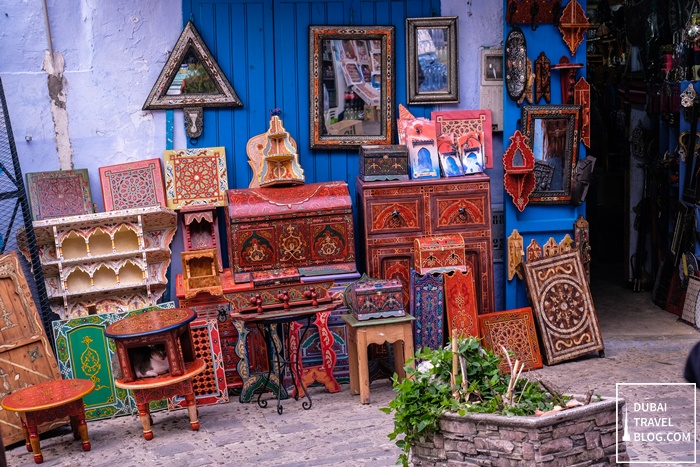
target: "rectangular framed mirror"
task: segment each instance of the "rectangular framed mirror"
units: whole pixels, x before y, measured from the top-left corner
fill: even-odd
[[[543,106],[522,106],[521,124],[535,158],[535,190],[530,196],[530,203],[537,204],[567,204],[571,202],[571,190],[573,181],[574,169],[578,160],[580,106],[566,105],[547,105]]]
[[[457,35],[457,17],[446,17],[406,18],[407,53],[408,57],[407,72],[408,93],[407,104],[459,103],[459,93]]]
[[[310,109],[310,142],[313,149],[346,149],[357,148],[362,145],[391,144],[393,136],[394,112],[394,26],[309,26]]]

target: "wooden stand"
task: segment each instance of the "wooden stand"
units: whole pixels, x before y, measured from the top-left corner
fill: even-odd
[[[153,435],[151,428],[151,418],[149,410],[149,402],[171,397],[181,396],[185,398],[189,415],[191,428],[194,432],[199,430],[199,425],[192,381],[193,377],[203,372],[206,368],[206,364],[202,359],[198,359],[193,362],[187,363],[184,373],[178,376],[163,375],[151,378],[141,378],[133,382],[127,382],[117,379],[114,384],[120,388],[133,391],[143,428],[144,438],[152,441]]]
[[[372,319],[365,321],[358,321],[353,315],[346,314],[341,317],[347,324],[349,347],[350,383],[352,395],[360,394],[361,404],[370,404],[370,388],[367,347],[371,344],[382,344],[386,342],[393,344],[394,354],[394,368],[400,379],[405,377],[404,365],[406,360],[413,357],[414,353],[412,330],[412,322],[416,319],[408,314],[402,317],[382,319]]]
[[[163,399],[168,397],[183,396],[186,401],[192,430],[198,430],[199,426],[192,383],[192,378],[205,370],[206,364],[202,359],[195,359],[189,323],[196,319],[196,313],[190,309],[181,308],[177,309],[156,310],[133,316],[114,323],[105,329],[105,336],[114,338],[123,378],[115,380],[115,385],[121,389],[133,390],[144,432],[144,437],[147,441],[154,438],[150,427],[151,421],[148,405],[150,401]],[[130,360],[129,349],[155,344],[165,344],[170,370],[169,374],[145,378],[137,378]]]
[[[34,453],[34,461],[38,464],[43,462],[43,457],[40,447],[40,440],[37,428],[40,424],[54,420],[70,417],[71,425],[75,439],[81,439],[82,450],[87,451],[91,449],[85,418],[84,406],[82,398],[94,390],[95,386],[92,381],[80,379],[69,379],[67,380],[54,380],[19,389],[5,397],[2,402],[2,408],[9,411],[20,413],[27,450]]]

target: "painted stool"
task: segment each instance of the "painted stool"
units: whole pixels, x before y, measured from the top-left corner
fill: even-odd
[[[2,400],[2,408],[6,410],[20,413],[21,420],[28,451],[33,451],[35,464],[43,463],[43,457],[40,447],[40,441],[37,426],[43,423],[63,418],[69,417],[75,440],[81,439],[83,450],[88,452],[91,448],[85,418],[84,406],[82,398],[94,390],[95,386],[92,381],[81,379],[69,379],[65,380],[53,380],[26,387],[11,393]]]
[[[149,402],[171,397],[181,396],[185,399],[190,420],[190,426],[193,431],[198,431],[199,427],[194,390],[192,384],[192,378],[206,370],[206,362],[201,359],[197,359],[193,362],[186,363],[184,373],[178,376],[162,375],[156,377],[140,378],[132,382],[126,382],[119,379],[115,379],[115,386],[127,390],[133,391],[143,429],[143,435],[146,440],[153,440],[151,425],[152,421],[149,410]]]
[[[185,398],[190,419],[191,430],[197,431],[199,427],[192,378],[206,370],[206,363],[201,359],[195,359],[189,323],[196,319],[196,312],[186,308],[155,310],[125,318],[112,324],[105,329],[105,336],[114,339],[122,375],[122,379],[115,379],[115,386],[128,390],[133,390],[143,428],[145,440],[153,440],[151,428],[152,421],[149,410],[149,402],[169,397],[181,396]],[[163,343],[165,346],[170,369],[168,373],[154,377],[137,378],[130,357],[129,349]]]
[[[360,394],[360,400],[362,404],[370,404],[370,388],[367,347],[371,344],[382,344],[386,342],[393,344],[394,356],[394,368],[400,379],[405,377],[404,365],[407,359],[412,358],[414,354],[412,327],[412,322],[416,319],[409,314],[399,317],[358,321],[352,314],[345,314],[340,317],[346,322],[348,335],[348,349],[350,372],[350,390],[353,395]]]

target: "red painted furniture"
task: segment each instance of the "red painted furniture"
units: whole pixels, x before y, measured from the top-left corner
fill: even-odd
[[[20,413],[27,450],[33,451],[35,464],[43,463],[43,457],[40,447],[40,441],[37,426],[46,422],[69,417],[75,440],[81,439],[83,450],[88,452],[91,448],[85,419],[84,406],[82,398],[94,390],[95,386],[92,381],[81,379],[70,379],[66,380],[53,380],[20,389],[10,394],[3,399],[1,407],[5,410]]]

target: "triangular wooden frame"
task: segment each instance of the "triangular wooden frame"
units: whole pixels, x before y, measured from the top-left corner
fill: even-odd
[[[172,109],[190,107],[241,107],[243,104],[202,39],[193,22],[189,21],[183,30],[149,95],[142,110]],[[219,92],[215,93],[202,93],[178,95],[166,95],[169,87],[178,72],[183,61],[190,49],[197,55],[205,69],[214,82]]]

